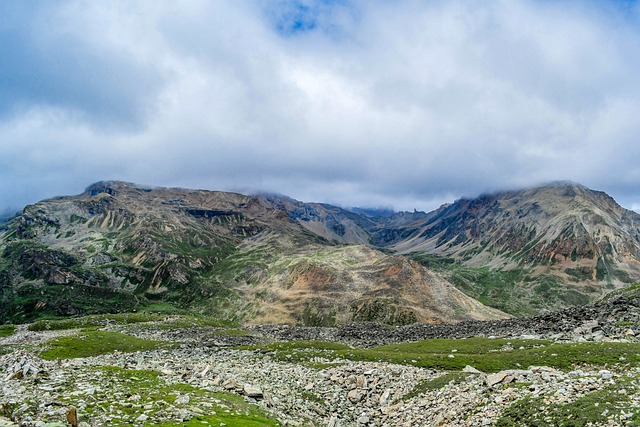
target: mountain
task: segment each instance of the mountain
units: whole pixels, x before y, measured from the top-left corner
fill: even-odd
[[[409,254],[429,266],[440,265],[440,270],[449,272],[447,277],[469,294],[485,302],[491,300],[493,305],[517,314],[533,314],[538,312],[587,302],[625,284],[640,280],[640,215],[623,208],[604,192],[594,191],[575,183],[559,182],[530,189],[485,195],[474,199],[461,199],[420,218],[403,219],[402,224],[387,224],[387,228],[393,232],[393,238],[380,242],[386,247],[398,253]]]
[[[43,316],[140,309],[161,311],[182,310],[209,314],[237,323],[296,323],[308,325],[334,325],[356,320],[377,320],[396,325],[415,321],[446,322],[539,314],[567,307],[586,304],[625,284],[640,280],[640,215],[620,207],[610,196],[574,183],[559,182],[532,188],[461,199],[428,213],[346,209],[322,203],[305,203],[280,195],[245,195],[213,191],[147,187],[121,182],[101,182],[90,186],[83,194],[46,200],[26,207],[21,214],[0,228],[0,321],[18,321]]]
[[[325,204],[306,204],[281,196],[252,196],[212,191],[146,187],[122,182],[101,182],[90,186],[80,195],[50,199],[29,206],[0,233],[0,321],[24,321],[45,316],[64,316],[98,312],[141,310],[196,312],[238,323],[297,323],[305,325],[334,325],[356,320],[375,320],[393,324],[420,322],[455,322],[468,319],[492,319],[509,317],[502,312],[485,306],[461,292],[439,274],[406,257],[383,252],[369,245],[377,224],[374,219]]]
[[[296,220],[309,231],[329,239],[346,243],[368,244],[391,253],[402,254],[438,272],[464,292],[484,303],[515,315],[531,315],[588,303],[625,284],[640,280],[640,244],[639,215],[620,206],[608,195],[571,182],[557,182],[533,188],[484,195],[472,199],[464,198],[443,206],[432,212],[403,212],[388,216],[355,215],[339,208],[317,204],[283,205]]]

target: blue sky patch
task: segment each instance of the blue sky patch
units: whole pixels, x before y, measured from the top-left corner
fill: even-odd
[[[278,33],[284,36],[293,36],[319,30],[328,33],[338,33],[342,31],[342,23],[339,18],[345,10],[351,9],[350,2],[343,0],[284,0],[279,2],[270,2],[267,8],[267,13],[270,18],[275,29]]]

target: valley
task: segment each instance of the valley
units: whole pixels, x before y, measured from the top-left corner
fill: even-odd
[[[637,214],[623,209],[605,195],[569,182],[461,200],[429,213],[373,213],[267,195],[250,196],[201,190],[153,188],[120,182],[94,183],[81,195],[55,198],[26,207],[21,214],[3,223],[0,234],[0,427],[136,426],[500,426],[640,426],[640,306]]]

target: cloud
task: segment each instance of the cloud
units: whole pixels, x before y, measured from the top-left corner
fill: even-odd
[[[4,153],[0,161],[0,210],[54,195],[78,192],[98,179],[121,179],[148,184],[229,190],[281,192],[300,199],[351,205],[430,209],[458,197],[566,178],[607,191],[628,207],[640,202],[640,169],[634,164],[638,156],[640,89],[636,73],[640,65],[639,7],[633,2],[582,2],[504,1],[485,3],[454,1],[356,1],[300,0],[231,2],[195,0],[184,4],[166,1],[114,2],[65,1],[29,3],[29,12],[21,1],[3,1],[0,12],[13,18],[0,25],[0,52],[8,63],[0,68],[0,142]]]
[[[107,34],[99,33],[100,28],[92,18],[87,7],[69,4],[60,6],[52,2],[37,2],[35,10],[23,2],[8,1],[0,4],[0,14],[13,17],[0,25],[0,55],[3,59],[0,69],[0,117],[11,119],[26,113],[35,105],[60,108],[105,130],[122,128],[133,129],[144,124],[146,111],[154,105],[154,94],[161,85],[161,76],[156,67],[140,63],[117,43],[110,43],[103,39]]]

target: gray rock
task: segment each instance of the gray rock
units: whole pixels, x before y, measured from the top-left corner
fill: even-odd
[[[176,405],[184,405],[189,403],[190,402],[190,398],[189,395],[180,395],[176,397],[175,402]]]
[[[348,392],[347,397],[349,401],[353,403],[357,403],[361,401],[363,397],[363,394],[357,389],[353,389]]]
[[[248,397],[255,398],[263,398],[263,392],[261,388],[260,387],[248,384],[245,384],[243,390],[244,394]]]
[[[504,371],[496,373],[488,374],[485,379],[485,384],[489,387],[493,387],[493,386],[502,382],[508,377],[508,373]]]
[[[481,374],[482,372],[475,368],[469,365],[468,365],[464,367],[462,371],[466,373]]]

